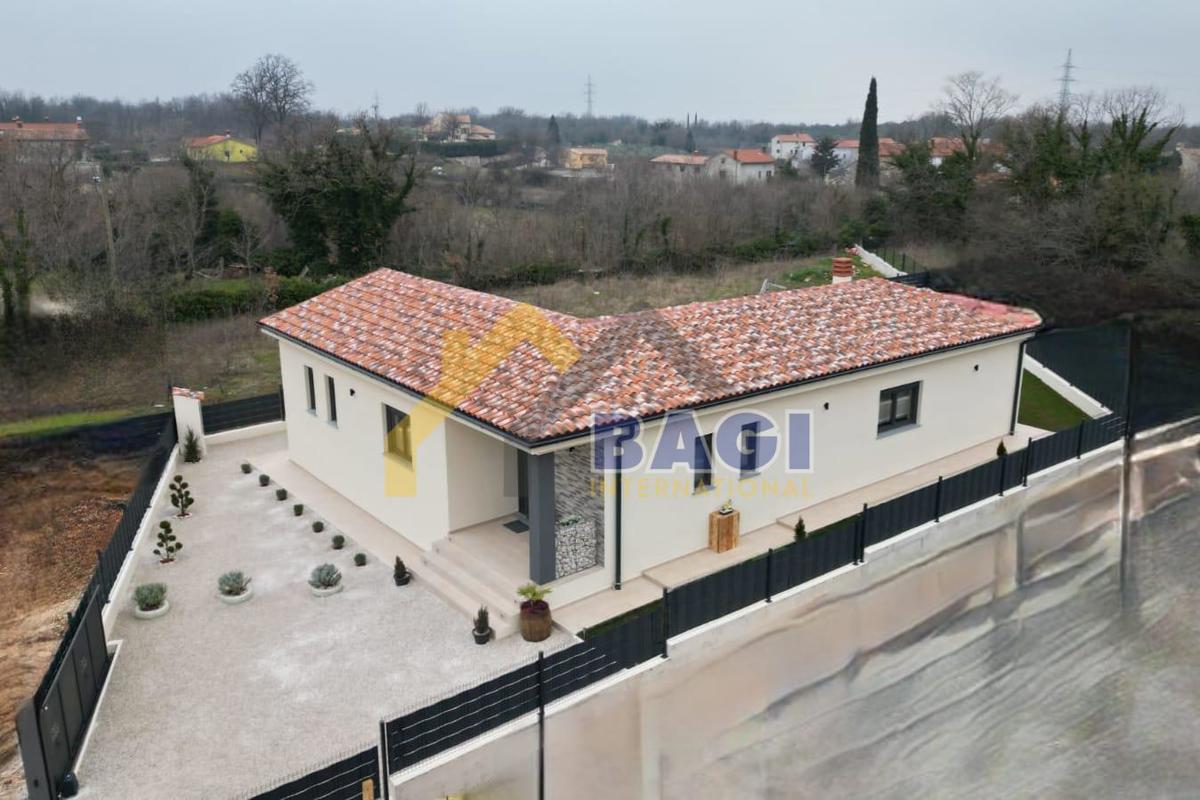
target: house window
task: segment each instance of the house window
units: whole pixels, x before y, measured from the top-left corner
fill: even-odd
[[[316,413],[315,379],[313,369],[309,366],[304,367],[306,384],[306,407],[309,412]]]
[[[758,472],[758,465],[757,440],[759,422],[750,422],[742,426],[740,448],[740,478],[750,477]]]
[[[694,469],[694,493],[698,494],[711,489],[713,484],[712,461],[712,433],[695,438],[694,443],[693,465]]]
[[[411,419],[408,415],[389,406],[385,405],[385,453],[411,463],[413,459],[411,439]]]
[[[336,425],[338,420],[337,412],[335,383],[332,377],[326,375],[326,384],[328,407],[328,421],[332,424]]]
[[[878,432],[883,432],[910,425],[915,424],[917,419],[919,383],[912,383],[881,391],[879,400],[878,421]]]

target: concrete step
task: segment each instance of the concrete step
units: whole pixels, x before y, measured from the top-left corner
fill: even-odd
[[[462,567],[479,582],[486,586],[492,593],[515,604],[520,604],[515,590],[524,582],[514,583],[513,579],[497,570],[485,559],[452,539],[442,539],[434,542],[433,549],[438,553]]]
[[[490,613],[490,621],[498,639],[516,631],[519,608],[516,602],[508,600],[474,578],[465,568],[436,552],[423,554],[421,573],[431,586],[448,601],[472,618],[480,606],[487,606]]]

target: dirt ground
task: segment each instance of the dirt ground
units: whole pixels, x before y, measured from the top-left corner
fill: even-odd
[[[0,798],[24,797],[24,783],[13,722],[19,705],[34,691],[65,627],[65,616],[74,606],[95,565],[97,550],[103,547],[121,515],[121,505],[135,486],[143,456],[97,457],[75,452],[66,444],[32,448],[0,447],[0,580],[5,596],[0,612],[0,750]]]

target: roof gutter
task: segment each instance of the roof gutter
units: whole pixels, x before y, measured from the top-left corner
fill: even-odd
[[[1040,324],[1035,327],[970,341],[851,368],[834,373],[793,381],[694,405],[684,406],[638,417],[642,423],[664,418],[667,414],[685,410],[704,410],[864,371],[1008,339],[1035,335],[1046,326]],[[592,432],[588,429],[532,440],[523,438],[476,417],[452,408],[447,410],[450,416],[498,437],[530,453],[555,445],[590,437]],[[391,387],[419,400],[428,400],[446,408],[445,404],[369,370],[287,334],[265,325],[260,321],[257,326],[268,335],[282,339],[333,360],[352,370],[380,381]]]

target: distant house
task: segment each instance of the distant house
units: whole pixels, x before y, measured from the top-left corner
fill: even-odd
[[[603,148],[572,147],[565,150],[563,154],[563,166],[568,169],[576,170],[589,169],[604,169],[608,167],[607,156],[607,150]]]
[[[774,135],[770,141],[769,151],[774,160],[786,160],[795,162],[809,160],[815,148],[815,140],[808,133],[796,133]]]
[[[843,139],[837,141],[834,152],[838,156],[840,165],[844,166],[858,161],[860,143],[858,139]],[[879,153],[881,158],[893,157],[904,151],[904,145],[888,137],[880,137],[879,142]]]
[[[962,139],[957,137],[933,137],[929,140],[930,154],[930,163],[935,166],[941,166],[944,161],[956,153],[965,152],[965,145]]]
[[[1200,180],[1200,148],[1188,147],[1181,145],[1177,145],[1176,150],[1180,158],[1180,176],[1192,180]]]
[[[733,181],[737,184],[769,180],[775,173],[775,161],[773,157],[759,149],[745,148],[737,148],[724,150],[710,158],[706,165],[707,175]]]
[[[222,134],[187,139],[184,145],[187,155],[191,158],[198,160],[219,161],[229,163],[246,163],[257,159],[257,147],[254,143],[233,137],[229,130]]]
[[[19,117],[14,117],[10,122],[0,122],[0,148],[15,150],[19,159],[37,153],[52,155],[61,154],[73,160],[86,160],[89,136],[79,116],[73,123],[37,122],[25,122]]]
[[[656,157],[650,160],[652,169],[655,173],[668,175],[677,178],[704,175],[706,166],[710,157],[696,153],[690,154],[667,154]]]
[[[496,131],[473,123],[470,114],[453,114],[449,112],[440,112],[421,128],[421,139],[426,140],[457,142],[480,141],[492,141],[497,138]]]

